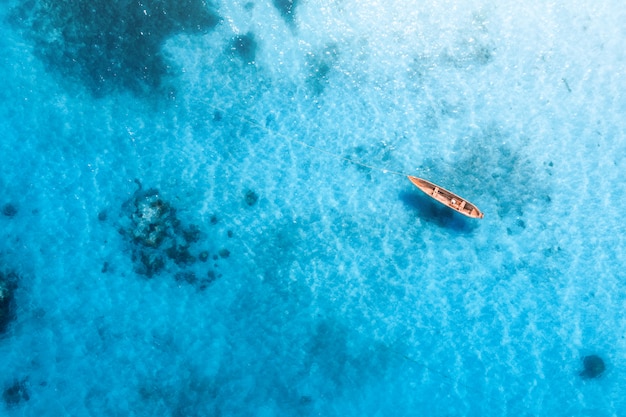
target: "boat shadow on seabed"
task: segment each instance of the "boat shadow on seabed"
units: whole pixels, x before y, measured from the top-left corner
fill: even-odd
[[[455,232],[465,234],[472,233],[478,226],[476,220],[468,218],[457,212],[437,202],[420,192],[412,192],[404,191],[399,194],[399,199],[416,213],[419,218],[425,221],[436,225],[441,228]]]

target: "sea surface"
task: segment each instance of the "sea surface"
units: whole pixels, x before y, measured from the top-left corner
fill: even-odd
[[[129,0],[4,0],[0,7],[0,416],[483,416],[623,416],[626,409],[626,157],[626,9],[622,1],[445,1],[275,0],[269,1]],[[483,220],[467,219],[426,197],[404,175],[421,176],[468,199],[485,213]],[[604,364],[585,371],[584,358],[594,355]]]

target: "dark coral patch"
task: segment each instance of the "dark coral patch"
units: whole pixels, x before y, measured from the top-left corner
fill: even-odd
[[[122,205],[122,216],[120,220],[120,232],[128,241],[136,274],[150,278],[160,275],[172,276],[178,284],[190,284],[201,290],[206,288],[214,280],[220,276],[211,271],[206,277],[198,272],[195,265],[199,262],[206,263],[211,257],[215,261],[230,257],[230,251],[224,248],[212,255],[206,247],[199,244],[205,236],[197,225],[185,226],[177,216],[177,210],[167,201],[163,198],[158,190],[154,189],[143,190],[141,183],[137,180],[138,189],[129,200]],[[210,223],[214,224],[218,222],[217,216],[212,216]],[[213,263],[214,267],[218,267],[217,263]]]
[[[148,278],[159,276],[173,277],[176,283],[193,285],[197,289],[202,290],[207,288],[210,283],[222,275],[211,271],[205,276],[205,272],[200,272],[198,266],[211,261],[211,268],[219,268],[219,263],[232,255],[226,247],[220,249],[208,247],[204,241],[206,236],[199,226],[193,225],[187,226],[177,215],[177,209],[161,195],[157,189],[144,189],[140,181],[135,179],[138,188],[132,196],[122,204],[122,210],[118,225],[120,234],[127,240],[135,272]],[[219,223],[217,215],[212,215],[211,224]],[[106,262],[102,269],[103,273],[109,270],[110,266]],[[229,229],[228,234],[231,238],[234,234]],[[258,197],[253,193],[255,201]],[[201,268],[206,272],[206,267]]]
[[[258,45],[253,34],[249,32],[244,35],[238,35],[232,40],[230,49],[233,55],[237,56],[242,59],[246,63],[254,63],[256,57],[256,53]]]
[[[149,190],[144,193],[137,195],[134,201],[134,211],[131,215],[133,226],[131,233],[134,242],[142,246],[157,248],[170,234],[171,230],[177,222],[175,215],[175,210],[166,202],[160,198],[157,190]]]
[[[4,205],[3,204],[2,211],[1,209],[3,215],[9,217],[13,217],[17,214],[18,210],[16,206],[14,204],[8,203]]]
[[[309,53],[307,56],[306,63],[308,70],[307,83],[315,95],[321,94],[328,83],[329,76],[333,67],[335,66],[339,56],[338,50],[336,44],[329,44],[319,53]]]
[[[245,201],[248,206],[252,206],[256,204],[258,200],[258,196],[255,192],[251,190],[247,190],[244,196]]]
[[[217,279],[222,276],[221,275],[217,275],[214,271],[210,270],[207,274],[206,277],[201,280],[199,284],[199,289],[201,290],[205,290],[210,285]]]
[[[155,253],[150,251],[134,249],[133,252],[132,259],[135,264],[135,272],[150,278],[159,273],[165,268],[165,258],[158,253]]]
[[[182,233],[184,240],[189,244],[197,242],[200,238],[200,230],[198,226],[196,225],[192,225],[188,227],[189,228],[183,230]]]
[[[15,291],[17,288],[19,278],[17,274],[13,272],[4,273],[0,272],[0,334],[5,332],[9,324],[15,317]]]
[[[273,0],[274,7],[278,10],[285,21],[289,24],[293,26],[295,23],[295,9],[299,2],[299,0]]]
[[[26,385],[26,380],[25,379],[21,380],[17,380],[3,390],[3,399],[5,403],[9,406],[15,406],[24,401],[28,401],[30,398]]]
[[[132,244],[132,259],[137,273],[150,277],[161,272],[166,266],[167,259],[171,260],[176,264],[182,266],[195,262],[196,258],[190,251],[190,246],[199,240],[201,235],[199,227],[192,225],[185,228],[177,217],[175,208],[161,197],[158,190],[150,189],[143,191],[139,182],[137,182],[140,187],[130,200],[122,206],[128,210],[128,217],[124,219],[120,232],[129,239]]]
[[[13,13],[13,20],[26,25],[28,35],[35,44],[35,54],[42,59],[49,69],[63,76],[79,80],[97,97],[116,90],[129,90],[136,93],[148,92],[160,86],[163,78],[168,73],[168,65],[160,51],[163,42],[169,37],[177,33],[204,33],[218,24],[218,16],[204,0],[171,0],[94,2],[85,0],[61,1],[30,0],[24,2]]]
[[[188,271],[184,271],[177,273],[175,276],[175,280],[178,282],[185,282],[189,284],[196,284],[198,281],[197,277],[194,272]]]
[[[590,379],[598,377],[605,371],[606,367],[603,359],[597,355],[594,354],[583,357],[583,363],[584,369],[580,372],[580,376],[584,379]]]
[[[176,264],[181,265],[187,265],[191,264],[196,261],[196,257],[190,254],[188,246],[173,246],[167,249],[166,252],[169,258],[173,260]]]

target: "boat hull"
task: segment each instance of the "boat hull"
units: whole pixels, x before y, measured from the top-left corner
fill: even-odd
[[[484,214],[473,204],[459,196],[435,184],[421,178],[411,176],[407,176],[412,183],[423,192],[438,202],[468,217],[480,219],[484,217]]]

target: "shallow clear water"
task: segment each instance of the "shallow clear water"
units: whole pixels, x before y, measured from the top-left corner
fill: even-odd
[[[269,416],[401,416],[428,415],[521,416],[620,415],[625,405],[626,367],[624,182],[626,130],[624,7],[619,2],[531,4],[474,3],[338,2],[237,2],[206,4],[169,1],[144,4],[66,3],[2,4],[2,101],[0,105],[0,273],[19,277],[14,293],[13,318],[0,339],[2,415]],[[426,198],[399,173],[422,176],[466,197],[485,212],[483,221],[462,218]],[[604,358],[606,369],[598,379],[581,379],[582,358],[592,353]],[[149,229],[164,241],[147,244]]]

